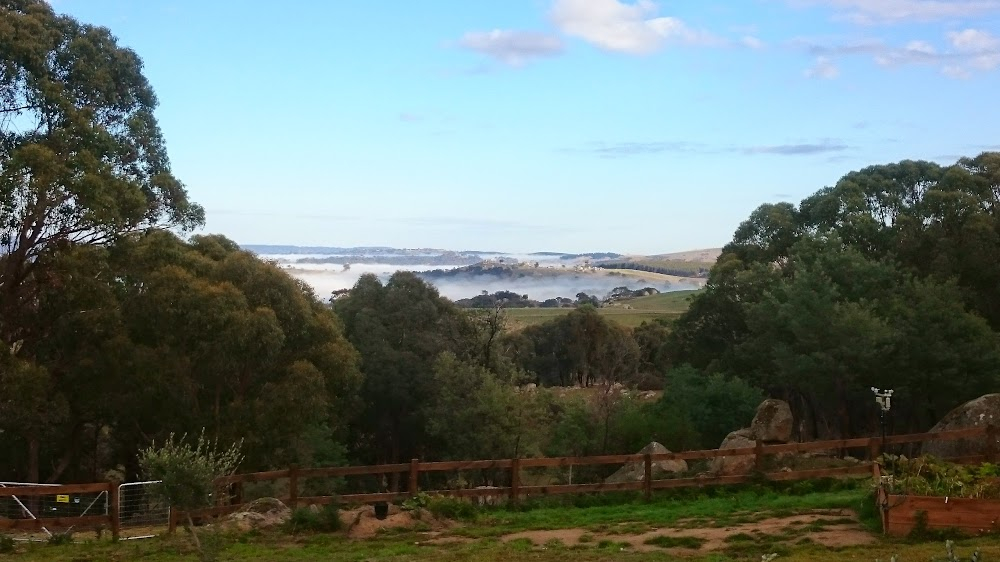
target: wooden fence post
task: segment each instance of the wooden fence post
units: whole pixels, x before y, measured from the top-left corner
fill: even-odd
[[[233,503],[236,505],[242,505],[244,496],[244,488],[242,480],[234,483],[233,498]]]
[[[520,475],[520,458],[513,458],[511,466],[510,493],[511,504],[517,505],[519,501]]]
[[[986,439],[986,445],[985,452],[987,459],[987,461],[991,463],[995,461],[997,445],[997,434],[996,427],[992,424],[988,424],[985,429]]]
[[[881,453],[881,439],[871,438],[870,437],[868,447],[870,459],[873,463],[877,462],[878,458]]]
[[[168,507],[168,515],[169,513],[168,522],[168,534],[174,534],[176,530],[178,517],[178,512],[172,507]]]
[[[652,492],[652,463],[651,454],[647,453],[644,456],[644,497],[647,502],[651,500]]]
[[[755,471],[759,472],[763,472],[763,463],[762,442],[759,438],[755,441],[754,452],[754,467]]]
[[[289,471],[289,508],[293,510],[297,507],[298,499],[298,466],[295,464],[291,464]]]
[[[411,496],[415,497],[417,495],[418,491],[419,459],[412,459],[410,463],[408,490]]]
[[[120,532],[120,489],[117,483],[111,482],[108,485],[109,508],[112,539],[115,541],[119,540]]]

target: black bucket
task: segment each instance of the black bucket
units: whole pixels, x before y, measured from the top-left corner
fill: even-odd
[[[374,509],[375,517],[379,520],[383,520],[387,518],[389,509],[389,506],[387,502],[378,502],[374,504]]]

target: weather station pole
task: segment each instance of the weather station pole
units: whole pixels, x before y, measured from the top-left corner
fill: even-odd
[[[880,415],[881,437],[881,449],[884,455],[885,451],[886,430],[887,422],[887,417],[891,409],[891,397],[893,393],[892,389],[881,390],[875,387],[870,388],[874,393],[876,402],[879,407]]]

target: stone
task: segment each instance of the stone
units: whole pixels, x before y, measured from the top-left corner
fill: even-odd
[[[748,474],[755,469],[755,455],[750,455],[724,456],[717,457],[713,460],[711,472],[716,475],[723,476]],[[752,448],[756,446],[756,442],[752,437],[752,432],[748,427],[728,434],[719,447],[719,450],[743,448]]]
[[[944,416],[929,432],[938,432],[991,425],[1000,425],[1000,393],[985,395],[960,405]],[[927,442],[922,446],[922,453],[940,458],[951,458],[976,455],[982,455],[987,453],[987,438],[984,436],[953,440],[943,440]],[[994,436],[993,450],[1000,452],[1000,441],[996,441],[1000,435]]]
[[[222,526],[229,529],[236,529],[242,531],[247,531],[255,529],[264,529],[279,526],[287,522],[291,515],[291,510],[279,500],[274,498],[260,498],[245,506],[241,511],[230,514],[224,521]]]
[[[794,425],[794,420],[789,404],[783,400],[773,399],[766,399],[759,405],[750,426],[751,438],[766,443],[786,443],[791,439]]]
[[[643,482],[645,475],[645,463],[640,461],[626,464],[606,479],[605,483]],[[687,462],[682,460],[669,460],[652,462],[652,474],[653,480],[668,474],[687,472],[688,468]],[[637,453],[639,454],[665,454],[672,453],[666,447],[657,442],[652,442]]]

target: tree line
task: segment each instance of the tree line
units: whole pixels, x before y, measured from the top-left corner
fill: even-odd
[[[512,331],[501,306],[461,309],[414,273],[397,273],[385,282],[368,274],[335,300],[316,295],[308,286],[222,236],[191,234],[204,224],[204,213],[173,173],[153,112],[157,102],[135,53],[118,45],[110,31],[58,15],[42,0],[0,0],[0,382],[0,480],[64,482],[139,475],[138,452],[176,433],[243,444],[244,470],[360,463],[636,452],[654,438],[673,449],[717,446],[726,433],[746,424],[763,396],[786,397],[802,421],[801,436],[856,435],[871,431],[874,413],[867,387],[895,387],[899,424],[924,429],[952,406],[996,387],[1000,314],[1000,224],[995,213],[1000,182],[1000,153],[987,153],[946,167],[924,162],[904,162],[857,171],[797,205],[763,205],[739,228],[689,309],[676,323],[650,322],[633,329],[614,324],[581,299],[570,313],[541,325]]]

